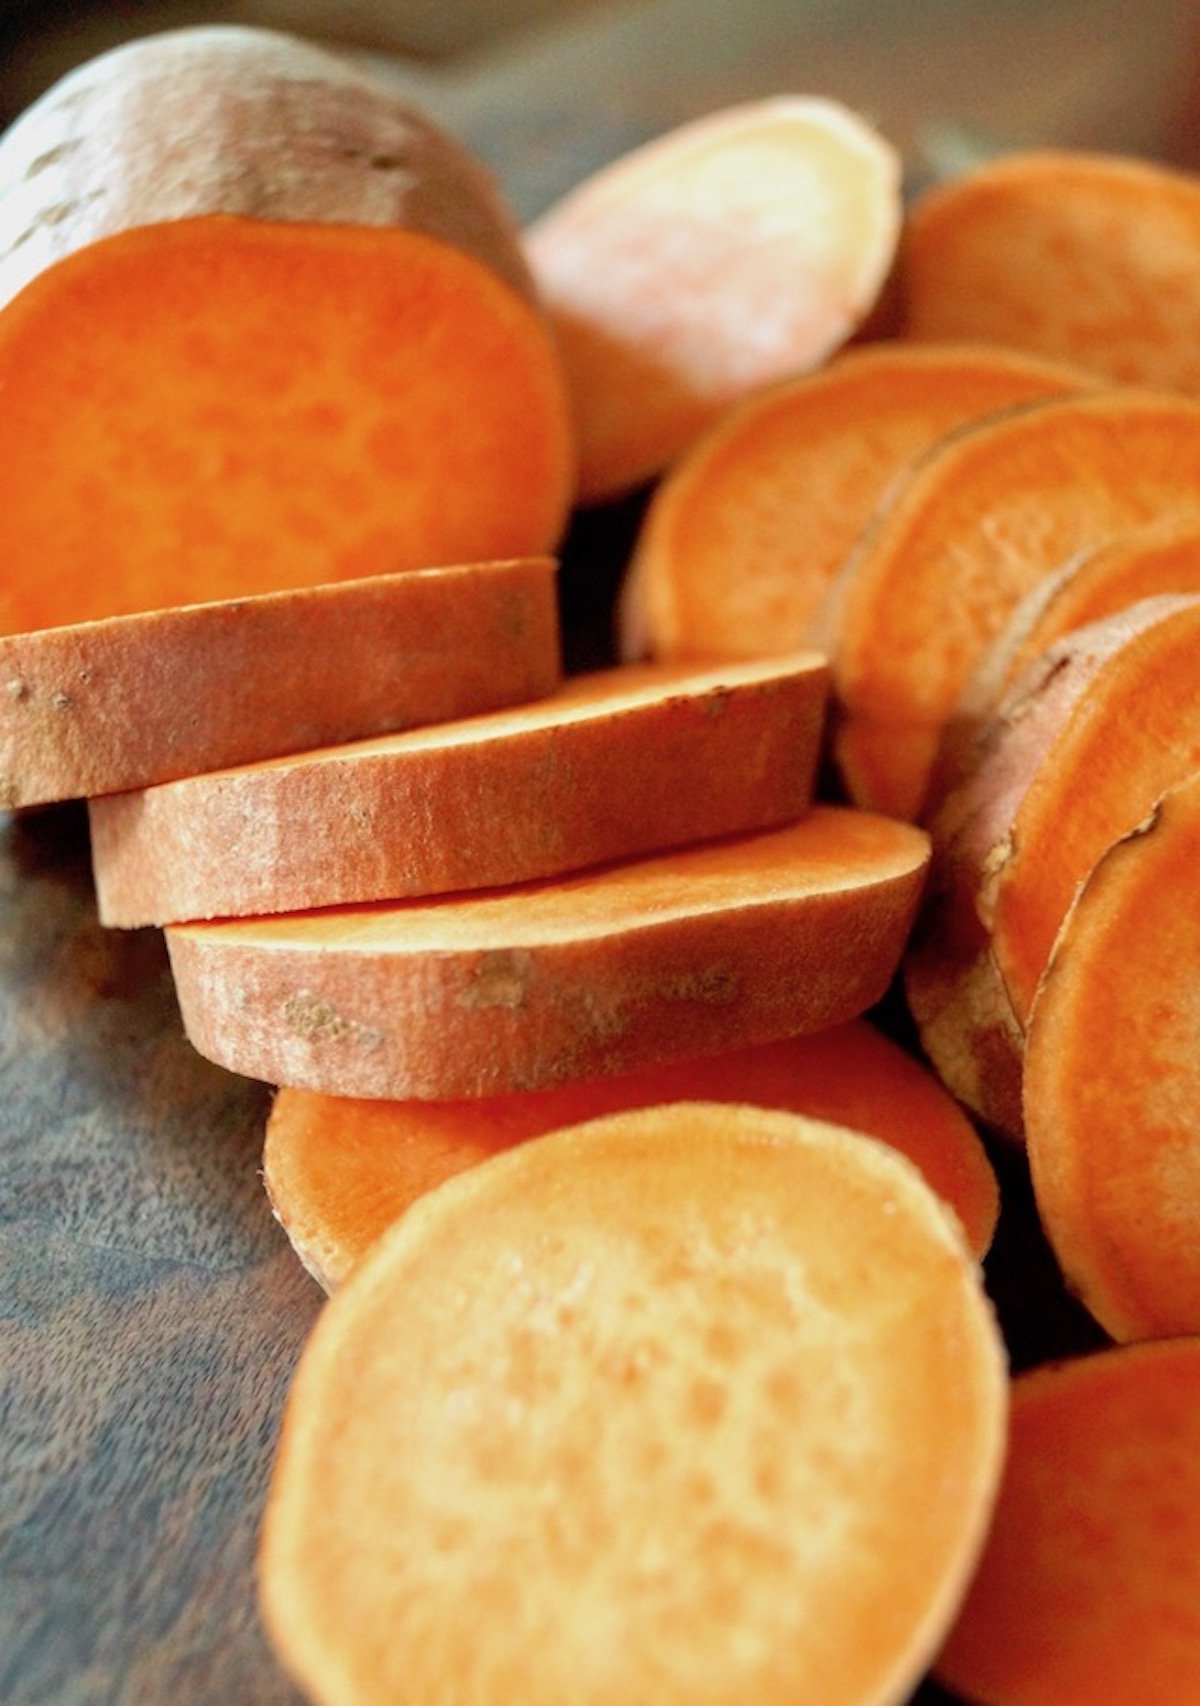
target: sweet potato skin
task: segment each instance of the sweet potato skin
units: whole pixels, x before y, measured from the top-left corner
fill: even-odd
[[[91,242],[127,229],[217,213],[266,220],[404,227],[467,252],[532,301],[532,286],[513,221],[486,172],[408,103],[347,60],[300,39],[266,30],[222,25],[181,29],[124,44],[72,71],[23,114],[0,140],[0,306],[48,266]]]
[[[9,809],[135,788],[264,756],[548,694],[559,677],[554,563],[549,558],[398,574],[0,637],[0,802]]]

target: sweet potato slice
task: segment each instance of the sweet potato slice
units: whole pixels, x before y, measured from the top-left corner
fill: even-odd
[[[1008,1391],[999,1336],[956,1225],[912,1169],[881,1144],[827,1125],[761,1109],[688,1103],[589,1123],[536,1140],[440,1187],[380,1242],[322,1314],[290,1393],[259,1558],[267,1630],[286,1667],[311,1697],[327,1702],[622,1702],[635,1700],[882,1702],[906,1699],[942,1638],[981,1546],[1001,1467]]]
[[[826,669],[812,653],[787,661],[706,669],[653,665],[575,677],[541,703],[169,784],[91,804],[93,862],[102,922],[123,926],[284,911],[478,888],[529,880],[707,838],[773,826],[800,817],[809,805],[824,709]],[[703,787],[683,785],[689,767],[706,779]]]
[[[1200,519],[1184,515],[1134,528],[1082,551],[1036,585],[1017,605],[1008,621],[975,668],[943,739],[927,804],[936,806],[975,763],[983,727],[1036,659],[1071,632],[1093,624],[1143,599],[1166,594],[1200,594]]]
[[[953,1100],[909,1054],[861,1020],[819,1032],[634,1073],[511,1096],[440,1102],[364,1101],[285,1089],[278,1093],[268,1121],[263,1162],[265,1183],[274,1211],[303,1263],[328,1292],[338,1286],[372,1243],[417,1199],[450,1177],[527,1139],[607,1114],[679,1101],[736,1102],[794,1112],[876,1136],[907,1156],[959,1217],[971,1251],[981,1257],[991,1241],[998,1209],[996,1179],[977,1134]]]
[[[834,736],[835,753],[852,796],[859,803],[906,817],[920,813],[943,731],[977,662],[1028,590],[1075,553],[1124,529],[1174,512],[1200,519],[1200,404],[1130,389],[1031,403],[958,431],[928,454],[883,509],[832,588],[822,635],[831,652],[842,720]]]
[[[673,469],[651,501],[626,579],[620,611],[622,650],[626,656],[735,657],[770,655],[807,642],[830,585],[890,484],[909,462],[957,425],[1021,401],[1079,390],[1089,380],[1061,364],[982,346],[948,347],[885,343],[854,348],[823,369],[757,395],[718,423]]]
[[[215,214],[307,225],[383,226],[419,233],[471,256],[532,301],[533,287],[512,216],[487,173],[462,147],[389,86],[347,58],[285,33],[228,25],[204,25],[140,37],[86,62],[55,83],[0,137],[0,304],[66,255],[121,231]]]
[[[920,930],[905,967],[907,993],[927,1050],[953,1091],[1003,1131],[1020,1137],[1022,1040],[1036,988],[1077,887],[1107,847],[1141,821],[1162,791],[1200,768],[1200,598],[1148,599],[1054,646],[988,728],[979,764],[934,820],[935,873]]]
[[[526,250],[538,286],[554,317],[572,392],[581,451],[580,490],[586,501],[615,496],[658,473],[726,409],[757,389],[818,365],[850,335],[876,298],[893,258],[900,220],[899,157],[863,119],[828,100],[785,96],[737,106],[685,126],[608,166],[543,215],[527,233]]]
[[[271,1082],[351,1096],[439,1099],[540,1088],[821,1028],[864,1012],[886,988],[911,924],[929,852],[923,832],[868,814],[824,806],[786,829],[601,868],[574,877],[462,897],[168,927],[167,935],[185,1027],[199,1052],[232,1069]]]
[[[127,789],[372,730],[403,728],[537,698],[554,690],[560,676],[554,563],[549,558],[422,570],[0,638],[0,806],[12,808]],[[229,860],[230,841],[209,854]]]
[[[983,339],[1075,362],[1115,380],[1197,393],[1200,386],[1200,183],[1192,176],[1151,163],[1095,154],[1048,151],[1003,157],[930,192],[917,203],[905,227],[899,272],[902,320],[907,334],[916,339]]]
[[[1147,1702],[1185,1702],[1200,1698],[1200,1546],[1196,1532],[1200,1498],[1200,1339],[1113,1348],[1024,1374],[1013,1383],[1009,1451],[991,1533],[965,1604],[937,1663],[938,1676],[965,1698],[1002,1706],[1137,1705]]]
[[[1027,1037],[1024,1096],[1027,1143],[1039,1212],[1068,1282],[1103,1327],[1117,1340],[1200,1333],[1200,1151],[1196,1128],[1200,1065],[1197,1049],[1197,967],[1200,963],[1200,916],[1194,902],[1200,859],[1200,774],[1165,795],[1143,825],[1097,864],[1066,920],[1031,1014]]]

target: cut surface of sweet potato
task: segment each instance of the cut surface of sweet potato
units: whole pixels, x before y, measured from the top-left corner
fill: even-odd
[[[421,1196],[455,1174],[536,1135],[617,1112],[680,1101],[737,1102],[795,1112],[874,1135],[908,1157],[958,1216],[971,1251],[981,1257],[990,1243],[998,1207],[996,1179],[978,1136],[955,1102],[911,1056],[864,1021],[857,1020],[816,1033],[623,1075],[510,1096],[439,1102],[366,1101],[284,1089],[277,1094],[268,1123],[263,1158],[264,1180],[275,1213],[305,1266],[328,1292],[336,1288],[374,1241]]]
[[[1071,632],[1093,624],[1145,598],[1171,594],[1200,594],[1200,518],[1185,516],[1144,524],[1084,550],[1035,586],[1017,605],[1008,621],[975,668],[944,737],[927,806],[935,806],[966,775],[976,757],[983,726],[1035,660]]]
[[[916,945],[906,959],[906,988],[926,1048],[950,1088],[1001,1130],[1020,1136],[1022,1037],[1040,977],[1077,888],[1106,849],[1145,817],[1162,791],[1200,768],[1200,599],[1163,597],[1139,602],[1105,621],[1070,635],[1038,662],[985,731],[978,764],[932,822],[936,864]]]
[[[893,479],[907,464],[955,426],[1018,402],[1074,391],[1091,382],[1062,364],[984,346],[921,346],[896,342],[858,346],[815,373],[787,382],[751,399],[714,427],[674,468],[652,499],[628,572],[621,605],[622,650],[626,656],[745,657],[773,654],[807,642],[827,591]]]
[[[550,694],[560,679],[554,561],[540,558],[432,569],[180,608],[0,637],[0,806],[14,808],[129,789],[320,743],[477,712]],[[228,861],[232,843],[211,852]]]
[[[1026,1136],[1038,1210],[1067,1280],[1102,1326],[1118,1341],[1200,1333],[1200,1149],[1195,1128],[1200,1079],[1196,966],[1200,965],[1200,916],[1194,903],[1196,874],[1200,867],[1200,780],[1200,774],[1166,794],[1144,825],[1109,851],[1093,870],[1066,919],[1031,1013],[1027,1036],[1024,1091]]]
[[[811,653],[775,663],[696,668],[664,665],[612,670],[573,678],[539,703],[209,775],[92,803],[93,863],[102,922],[125,926],[304,909],[486,887],[540,878],[653,850],[776,825],[802,816],[810,803],[825,700],[824,660]]]
[[[580,490],[588,501],[613,496],[654,476],[726,408],[759,388],[816,366],[846,339],[871,307],[892,263],[900,220],[899,163],[895,151],[864,121],[834,101],[783,95],[734,107],[683,127],[608,166],[543,215],[527,233],[527,253],[537,285],[555,320],[574,402],[581,457]]]
[[[1013,1383],[1008,1456],[989,1540],[959,1618],[937,1663],[938,1676],[961,1697],[1005,1706],[1142,1706],[1146,1702],[1184,1702],[1200,1698],[1200,1546],[1196,1532],[1200,1498],[1200,1339],[1109,1349],[1027,1373]]]
[[[899,269],[903,324],[907,335],[919,339],[980,338],[1076,362],[1118,381],[1200,392],[1200,185],[1194,177],[1143,161],[1083,153],[1047,151],[1003,157],[930,192],[917,203],[906,226]]]
[[[14,633],[420,567],[545,551],[556,543],[570,498],[570,456],[558,365],[536,312],[478,262],[433,239],[402,231],[290,225],[214,216],[127,231],[74,253],[38,277],[0,314],[0,511],[5,519],[6,573],[0,595],[0,633]]]
[[[1028,404],[958,431],[928,453],[881,512],[831,589],[822,624],[842,713],[833,744],[848,788],[855,801],[902,817],[918,814],[931,781],[938,745],[973,669],[1025,593],[1073,554],[1125,528],[1175,513],[1200,517],[1200,405],[1188,399],[1117,390]]]
[[[345,1095],[436,1099],[533,1089],[814,1030],[858,1015],[882,995],[895,968],[916,908],[929,853],[923,832],[867,813],[820,806],[797,825],[542,882],[472,895],[254,919],[170,925],[167,936],[185,1027],[198,1051],[228,1068],[271,1082]]]
[[[271,1640],[296,1681],[321,1702],[562,1702],[612,1706],[632,1700],[902,1702],[947,1629],[981,1545],[1001,1467],[1007,1396],[1000,1337],[955,1223],[913,1169],[881,1145],[831,1126],[761,1109],[685,1104],[588,1123],[538,1139],[440,1187],[378,1244],[323,1313],[290,1394],[259,1559],[262,1601]]]
[[[70,71],[34,102],[0,138],[0,302],[6,302],[41,272],[74,251],[123,230],[217,214],[297,223],[395,227],[423,234],[470,255],[530,299],[534,293],[514,222],[489,176],[463,148],[385,82],[348,57],[278,31],[219,24],[177,29],[132,39]]]

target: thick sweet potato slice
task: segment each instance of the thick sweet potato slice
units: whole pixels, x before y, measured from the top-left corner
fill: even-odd
[[[0,137],[0,304],[63,257],[116,232],[215,214],[295,223],[393,227],[425,235],[471,256],[531,300],[533,288],[512,217],[487,173],[463,148],[391,88],[346,58],[284,33],[227,25],[205,25],[137,38],[88,61],[56,83]]]
[[[955,784],[963,780],[977,757],[983,727],[1036,659],[1071,632],[1093,624],[1143,599],[1166,594],[1200,594],[1200,518],[1185,515],[1131,529],[1101,544],[1086,548],[1034,587],[1017,605],[1008,621],[975,668],[944,736],[927,804],[936,807]]]
[[[825,702],[826,666],[814,653],[789,660],[702,670],[663,665],[617,670],[572,679],[541,703],[209,775],[92,803],[93,860],[102,922],[127,926],[311,908],[510,884],[730,833],[744,833],[799,818],[809,806]]]
[[[1200,1155],[1195,1114],[1200,1096],[1200,1056],[1197,1051],[1197,968],[1200,964],[1200,914],[1195,904],[1196,873],[1200,868],[1200,779],[1199,775],[1167,794],[1140,829],[1114,847],[1096,866],[1068,915],[1030,1017],[1025,1064],[1025,1125],[1035,1193],[1045,1228],[1069,1283],[1106,1331],[1120,1340],[1200,1333]]]
[[[935,873],[920,930],[905,967],[908,996],[926,1048],[953,1091],[1003,1131],[1020,1136],[1022,1037],[1039,979],[1077,887],[1104,851],[1143,819],[1163,790],[1200,768],[1200,598],[1163,598],[1142,602],[1054,646],[986,731],[979,763],[934,819]]]
[[[900,220],[898,155],[862,118],[828,100],[787,96],[740,105],[683,127],[603,169],[542,216],[527,234],[526,249],[537,284],[555,319],[574,402],[581,451],[580,490],[586,500],[613,496],[656,475],[725,410],[757,389],[818,365],[850,335],[874,302],[893,259]]]
[[[273,1644],[296,1681],[321,1702],[502,1703],[663,1701],[877,1703],[905,1700],[946,1631],[982,1543],[1002,1464],[1007,1394],[1000,1337],[955,1224],[913,1169],[881,1145],[838,1128],[762,1109],[685,1104],[601,1120],[538,1139],[440,1187],[380,1242],[322,1314],[290,1394],[259,1559],[262,1603]]]
[[[1079,390],[1087,378],[1060,364],[981,346],[949,347],[888,343],[859,346],[820,370],[757,395],[719,423],[680,461],[654,496],[629,568],[621,605],[622,650],[626,656],[651,655],[668,658],[762,656],[807,643],[827,590],[889,486],[905,466],[953,427],[1021,401]]]
[[[518,1095],[443,1102],[363,1101],[286,1089],[279,1092],[267,1123],[263,1174],[274,1211],[303,1263],[327,1291],[340,1284],[365,1251],[412,1203],[444,1180],[531,1137],[612,1113],[678,1101],[737,1102],[795,1112],[874,1135],[909,1157],[957,1214],[972,1252],[981,1257],[991,1241],[998,1208],[996,1179],[976,1132],[950,1097],[911,1056],[861,1020],[816,1033],[619,1076]]]
[[[1129,1706],[1200,1700],[1200,1339],[1182,1339],[1167,1343],[1121,1347],[1032,1371],[1013,1382],[1008,1456],[991,1532],[975,1580],[937,1665],[938,1676],[964,1698],[1008,1706]]]
[[[1200,187],[1194,177],[1139,160],[1049,150],[998,159],[923,196],[909,217],[901,249],[900,291],[904,329],[914,339],[983,339],[1079,363],[1114,380],[1200,392]]]
[[[939,743],[975,665],[1028,590],[1078,551],[1123,529],[1176,512],[1200,519],[1200,403],[1129,390],[1031,403],[957,432],[927,455],[880,514],[832,589],[823,624],[842,712],[834,749],[853,799],[903,817],[918,814],[928,788]]]
[[[540,697],[554,690],[560,676],[554,563],[547,558],[416,571],[0,638],[0,806],[12,808],[133,788],[319,742],[348,739],[365,731],[410,727]],[[232,843],[227,841],[210,854],[228,860]]]
[[[436,1099],[533,1089],[821,1028],[861,1013],[881,995],[899,958],[918,899],[929,849],[923,832],[869,814],[825,807],[785,829],[603,868],[574,877],[468,896],[248,920],[170,926],[167,934],[185,1026],[198,1051],[230,1068],[270,1082],[348,1095]]]

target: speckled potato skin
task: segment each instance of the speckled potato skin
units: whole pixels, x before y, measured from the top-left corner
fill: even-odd
[[[219,213],[278,221],[402,227],[440,240],[475,257],[531,300],[533,293],[513,223],[485,170],[411,106],[349,62],[314,45],[272,32],[240,27],[209,26],[174,31],[125,44],[80,67],[52,87],[0,139],[0,307],[53,262],[98,239],[137,226]]]

